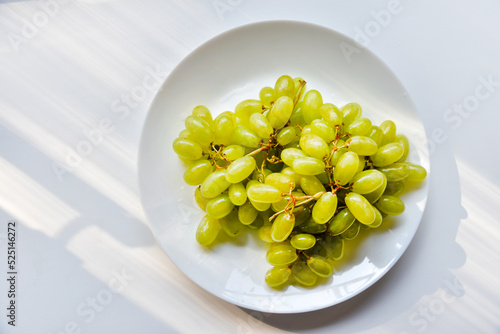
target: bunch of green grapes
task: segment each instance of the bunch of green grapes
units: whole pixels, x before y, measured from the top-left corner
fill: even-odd
[[[426,170],[421,166],[406,161],[410,148],[408,138],[396,132],[396,124],[388,119],[377,126],[363,116],[361,105],[350,102],[339,109],[333,103],[324,103],[321,94],[316,90],[305,91],[306,81],[283,74],[272,87],[262,87],[258,99],[244,100],[237,105],[234,111],[223,112],[214,119],[206,106],[196,106],[185,121],[185,128],[173,143],[173,149],[186,164],[184,179],[187,184],[197,186],[194,195],[197,203],[206,213],[196,230],[196,239],[201,245],[210,246],[221,232],[235,238],[248,228],[257,229],[259,238],[271,245],[265,258],[272,267],[266,274],[265,281],[270,287],[281,287],[287,284],[314,285],[322,278],[333,275],[333,262],[340,259],[344,252],[344,240],[354,239],[363,227],[374,228],[380,226],[385,215],[400,215],[406,207],[398,197],[407,182],[421,182],[426,176]]]

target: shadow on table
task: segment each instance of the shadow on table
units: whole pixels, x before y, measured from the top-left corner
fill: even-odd
[[[122,333],[142,328],[147,324],[148,328],[169,331],[169,325],[141,303],[130,299],[127,290],[141,289],[145,280],[150,284],[164,285],[164,277],[145,278],[143,272],[149,272],[150,260],[140,248],[156,245],[154,237],[145,223],[87,182],[68,173],[58,187],[54,185],[55,176],[47,165],[34,164],[33,161],[47,161],[47,156],[32,145],[18,137],[1,136],[8,139],[3,145],[16,148],[3,151],[0,158],[3,180],[4,194],[9,193],[11,198],[5,198],[0,205],[0,217],[7,216],[18,222],[19,274],[19,321],[16,325],[21,332],[29,333],[35,323],[41,333],[95,332]],[[10,130],[0,125],[0,134],[7,134]],[[143,293],[159,294],[150,288]],[[135,317],[122,318],[121,314],[131,314]],[[167,299],[164,306],[170,304]],[[158,266],[158,259],[153,263]]]
[[[137,289],[144,281],[135,265],[113,265],[100,271],[99,278],[88,269],[95,264],[89,264],[67,249],[67,240],[49,238],[42,233],[24,226],[20,232],[21,239],[19,243],[24,261],[21,261],[19,271],[19,294],[17,301],[19,305],[17,329],[24,333],[30,332],[36,323],[40,333],[126,333],[133,329],[140,330],[146,323],[148,328],[172,333],[176,331],[132,300],[127,297],[127,291]],[[44,245],[44,250],[26,246],[23,240],[36,240],[39,245]],[[123,317],[122,315],[132,313],[135,317]]]
[[[443,310],[444,304],[464,295],[463,287],[451,270],[459,268],[465,264],[466,256],[461,246],[455,241],[460,222],[467,214],[461,203],[461,196],[458,172],[455,160],[451,150],[440,149],[431,158],[430,190],[426,208],[419,228],[413,240],[404,254],[389,272],[370,288],[358,295],[340,304],[321,310],[297,314],[273,314],[244,310],[248,315],[271,326],[290,331],[307,331],[327,327],[345,332],[357,332],[377,327],[390,326],[392,332],[395,326],[402,331],[421,331]],[[441,293],[425,307],[416,305],[424,296],[436,294],[441,289]],[[253,320],[253,328],[257,324]]]

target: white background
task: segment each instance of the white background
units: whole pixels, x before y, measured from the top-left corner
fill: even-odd
[[[500,0],[349,1],[177,0],[159,1],[40,1],[1,1],[0,10],[0,255],[2,272],[7,272],[7,222],[17,220],[17,244],[16,328],[7,324],[8,288],[5,278],[0,279],[0,333],[253,333],[498,333],[500,329],[500,257],[498,253],[500,188],[498,147],[500,114]],[[137,182],[137,158],[142,125],[156,88],[176,65],[197,46],[224,31],[248,23],[276,19],[291,19],[319,24],[350,36],[379,56],[402,81],[421,114],[429,141],[431,168],[429,201],[418,232],[403,257],[386,276],[365,292],[344,303],[320,311],[295,315],[275,315],[244,310],[214,297],[187,279],[158,247],[142,211]]]

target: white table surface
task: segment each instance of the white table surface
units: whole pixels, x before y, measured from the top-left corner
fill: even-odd
[[[0,333],[455,333],[500,333],[500,256],[498,252],[500,189],[498,146],[500,113],[500,0],[378,1],[264,1],[260,0],[76,1],[41,0],[0,2],[0,266],[5,275],[0,284]],[[399,262],[377,284],[347,302],[319,311],[292,315],[276,315],[245,310],[214,297],[187,279],[158,247],[141,207],[137,178],[137,157],[142,126],[156,88],[185,56],[205,41],[229,29],[252,22],[285,18],[319,24],[350,36],[378,55],[402,81],[420,112],[429,139],[431,168],[428,204],[416,236]],[[16,327],[8,325],[7,224],[17,220],[16,249]]]

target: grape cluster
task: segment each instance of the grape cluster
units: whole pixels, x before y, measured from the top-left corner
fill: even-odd
[[[213,244],[221,231],[231,237],[239,236],[246,228],[257,229],[259,238],[271,245],[265,258],[272,267],[266,274],[265,281],[270,287],[280,287],[287,284],[314,285],[322,278],[333,275],[333,261],[339,260],[344,255],[344,240],[354,239],[363,227],[375,228],[380,226],[384,216],[401,214],[406,206],[398,197],[407,182],[421,182],[426,176],[426,171],[422,166],[406,161],[410,148],[408,139],[402,134],[397,134],[395,123],[387,119],[378,126],[362,115],[362,107],[356,103],[348,103],[339,109],[333,104],[324,102],[319,91],[305,89],[306,83],[303,79],[283,75],[276,81],[275,86],[262,88],[257,99],[244,100],[237,105],[234,111],[223,112],[214,119],[206,106],[196,106],[185,121],[185,128],[173,142],[173,149],[186,164],[184,179],[187,184],[197,186],[194,195],[197,203],[206,213],[196,230],[196,239],[202,245],[207,246]]]

